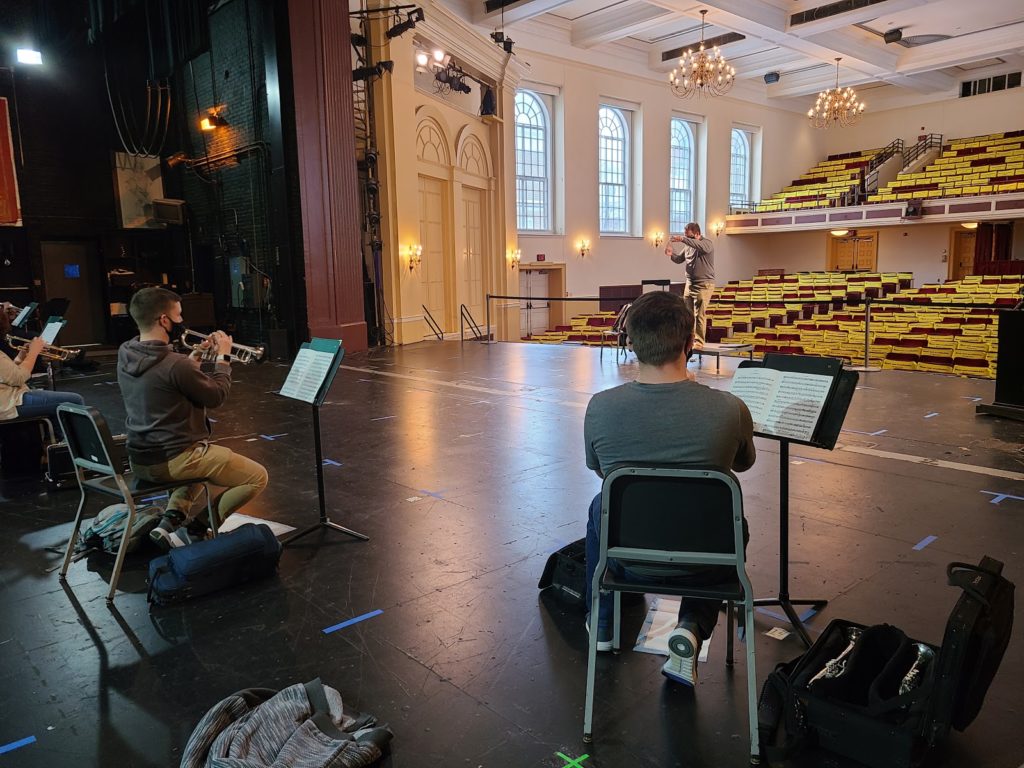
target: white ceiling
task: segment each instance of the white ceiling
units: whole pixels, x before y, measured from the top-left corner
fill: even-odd
[[[664,61],[664,54],[700,42],[700,9],[707,9],[707,39],[734,32],[746,38],[723,45],[721,51],[737,72],[736,95],[804,111],[806,97],[835,84],[835,57],[842,57],[840,83],[870,90],[872,98],[910,103],[954,96],[961,81],[1021,69],[1024,64],[1024,0],[889,0],[868,4],[869,0],[852,0],[855,9],[793,25],[792,15],[832,4],[827,0],[710,0],[701,4],[688,0],[517,0],[504,8],[504,30],[522,52],[536,50],[661,78],[676,64],[674,56]],[[484,0],[444,0],[455,12],[487,33],[501,27],[501,13],[487,13]],[[949,35],[949,39],[913,47],[883,42],[882,33],[901,28],[905,37],[934,34]],[[779,72],[780,82],[766,86],[762,78],[769,72]]]

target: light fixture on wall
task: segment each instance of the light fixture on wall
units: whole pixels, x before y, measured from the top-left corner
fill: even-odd
[[[651,238],[653,247],[660,248],[664,244],[665,240],[665,233],[662,231],[657,231],[651,234]]]
[[[678,65],[669,75],[670,88],[677,97],[686,98],[693,96],[721,96],[730,90],[735,80],[735,69],[728,65],[717,46],[710,52],[705,51],[704,35],[706,23],[705,18],[707,10],[703,8],[700,12],[702,18],[701,29],[701,41],[697,51],[687,50],[679,60]]]
[[[17,62],[21,64],[34,65],[42,65],[42,56],[40,51],[33,48],[18,48],[16,51]]]
[[[830,89],[820,92],[813,107],[809,109],[807,115],[813,127],[824,129],[835,126],[842,127],[851,126],[857,122],[865,109],[865,103],[859,100],[855,91],[849,87],[841,89],[839,83],[839,63],[842,57],[836,57],[836,84],[834,89]]]
[[[584,258],[590,254],[591,248],[590,241],[587,239],[581,239],[577,243],[577,249],[581,258]]]
[[[847,236],[851,230],[845,229],[835,229],[830,231],[831,236],[839,238]]]
[[[724,221],[718,220],[712,224],[711,228],[713,233],[716,237],[720,236],[725,229],[726,225]]]
[[[975,230],[979,227],[978,222],[962,222],[961,225],[964,229],[971,230]]]
[[[410,272],[421,265],[422,258],[422,245],[418,244],[412,244],[405,247],[405,254]]]
[[[508,260],[511,269],[515,270],[519,265],[521,261],[521,249],[516,248],[514,249],[509,249],[508,254]]]
[[[213,131],[219,128],[229,126],[228,122],[218,110],[210,110],[209,113],[200,120],[200,129],[203,131]]]

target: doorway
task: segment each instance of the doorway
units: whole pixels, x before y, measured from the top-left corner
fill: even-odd
[[[964,277],[973,274],[976,242],[976,232],[965,230],[958,226],[952,229],[952,243],[948,279],[952,281],[959,281]]]
[[[877,253],[878,235],[877,231],[863,231],[851,230],[841,237],[829,236],[828,270],[832,271],[851,272],[855,271],[868,272],[877,272]]]
[[[530,338],[535,333],[541,333],[549,329],[549,314],[550,302],[545,299],[549,296],[549,275],[547,270],[540,270],[520,269],[519,295],[531,298],[520,301],[520,338]],[[540,297],[540,300],[535,300],[531,297]]]
[[[105,339],[104,293],[98,263],[98,253],[94,244],[87,242],[59,241],[42,241],[41,247],[46,300],[61,298],[70,301],[64,317],[67,322],[57,339],[58,346],[71,346],[85,344],[102,343]]]
[[[419,179],[420,217],[420,244],[422,248],[420,267],[423,290],[423,303],[443,332],[451,332],[449,318],[448,303],[446,299],[447,272],[444,223],[444,182],[438,179],[420,175]]]
[[[459,266],[461,299],[475,320],[480,321],[484,315],[484,244],[486,240],[484,228],[485,214],[485,193],[479,189],[462,186],[464,234],[464,248],[461,262]]]

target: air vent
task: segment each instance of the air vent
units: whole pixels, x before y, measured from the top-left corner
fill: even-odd
[[[1020,87],[1022,80],[1022,71],[1010,73],[971,81],[964,81],[961,85],[960,97],[962,98]]]
[[[903,47],[917,47],[934,43],[950,39],[950,35],[940,34],[921,34],[919,35],[904,36],[899,42]]]
[[[792,27],[856,10],[868,7],[885,2],[887,0],[838,0],[840,1],[827,4],[791,15],[790,26]]]
[[[710,50],[717,46],[721,47],[729,43],[737,42],[746,39],[744,35],[733,32],[704,40],[705,49]],[[663,52],[662,57],[663,62],[679,58],[686,50],[696,50],[700,42],[691,45]]]

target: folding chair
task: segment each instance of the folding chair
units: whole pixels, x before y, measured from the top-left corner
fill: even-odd
[[[627,341],[625,323],[626,317],[631,306],[631,303],[626,303],[621,307],[613,325],[611,327],[602,329],[601,334],[601,340],[599,360],[603,360],[603,351],[605,346],[604,342],[610,336],[614,337],[616,341],[616,358],[617,362],[620,355],[625,359],[627,352]]]
[[[655,593],[727,601],[728,631],[726,664],[733,664],[733,603],[744,603],[749,732],[751,765],[759,762],[753,592],[745,567],[742,495],[737,478],[729,471],[711,468],[623,466],[608,473],[603,482],[599,561],[593,578],[592,623],[589,644],[583,742],[591,743],[598,635],[599,591],[612,591],[614,604],[613,649],[620,648],[620,592]],[[732,577],[718,585],[697,587],[662,583],[655,585],[631,582],[606,571],[609,557],[623,564],[696,565],[730,566],[736,570]]]
[[[169,491],[187,484],[202,484],[206,493],[208,515],[213,534],[217,534],[217,521],[208,487],[209,479],[204,477],[160,483],[149,483],[141,480],[123,469],[124,463],[120,450],[116,447],[106,421],[96,408],[65,403],[58,406],[57,417],[63,430],[74,465],[81,496],[73,527],[59,575],[60,581],[66,581],[66,575],[73,558],[74,549],[79,533],[88,494],[93,493],[117,498],[127,505],[129,512],[124,531],[131,531],[135,521],[137,500],[164,491]],[[126,553],[129,536],[124,535],[112,571],[107,603],[113,602]],[[99,476],[87,476],[87,472]]]

